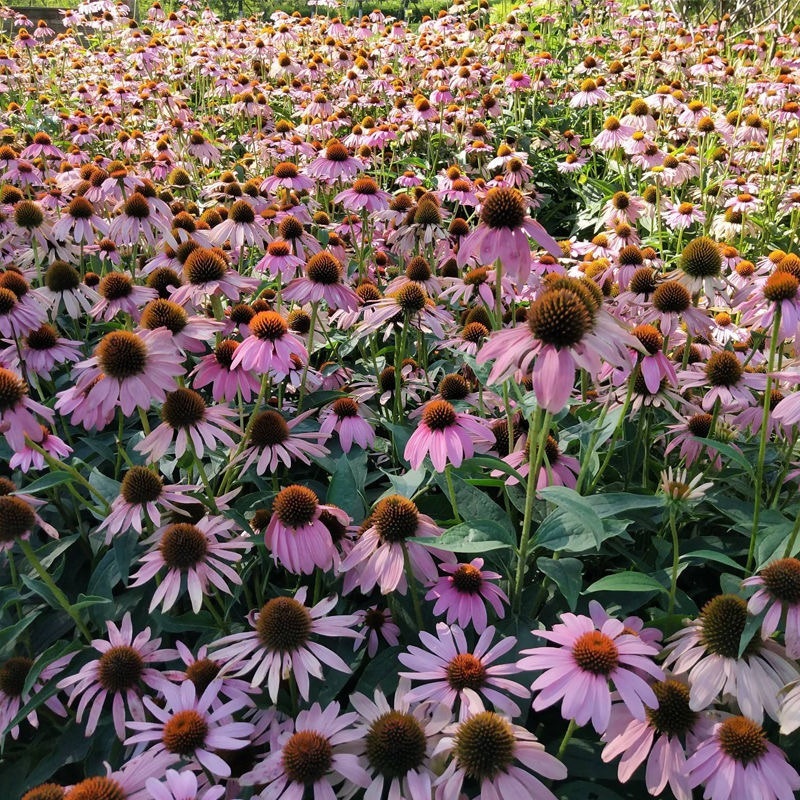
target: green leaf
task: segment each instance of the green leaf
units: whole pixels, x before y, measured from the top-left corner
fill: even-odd
[[[456,525],[446,531],[439,537],[431,537],[415,540],[428,546],[453,552],[468,553],[479,553],[506,548],[515,548],[516,540],[507,527],[501,525],[494,520],[482,519],[476,519]]]
[[[110,603],[111,599],[102,596],[86,595],[82,593],[78,595],[77,602],[72,605],[72,609],[78,609],[85,608],[101,604]]]
[[[69,482],[73,480],[72,476],[68,473],[63,471],[54,471],[48,473],[24,487],[24,492],[30,494],[35,494],[45,491],[50,488]]]
[[[570,610],[575,611],[581,590],[583,566],[581,560],[570,558],[554,559],[543,557],[539,557],[536,563],[539,570],[553,581],[567,601]]]
[[[752,469],[752,465],[745,455],[737,448],[729,444],[714,439],[699,437],[694,437],[695,440],[705,445],[709,446],[741,467],[749,474]]]
[[[0,630],[0,655],[10,654],[13,650],[17,638],[32,624],[36,621],[38,615],[34,613],[29,613],[13,625],[7,627]]]
[[[644,510],[663,507],[665,503],[665,497],[658,495],[646,495],[621,492],[615,493],[593,495],[587,498],[588,504],[599,517],[604,518],[615,516],[628,511]]]
[[[667,589],[653,577],[637,572],[622,572],[605,576],[594,583],[584,590],[584,594],[599,592],[631,592],[654,593],[667,593]]]
[[[506,528],[516,542],[516,534],[513,526],[505,510],[489,498],[486,493],[472,486],[455,474],[451,473],[456,505],[461,518],[467,520],[491,520]],[[442,491],[449,502],[450,496],[446,478],[443,473],[436,473],[435,481]]]
[[[741,658],[753,638],[759,630],[767,613],[767,609],[765,609],[757,615],[748,614],[744,628],[740,639],[738,657]]]
[[[467,463],[471,465],[473,464],[481,466],[493,471],[496,470],[516,479],[520,485],[524,485],[526,480],[518,471],[501,459],[488,456],[482,456],[469,459]]]
[[[728,556],[713,550],[697,550],[679,556],[681,561],[685,560],[694,559],[702,561],[712,561],[723,564],[734,569],[744,571],[744,567]]]
[[[327,502],[341,508],[349,514],[357,523],[364,519],[367,505],[364,494],[367,466],[366,468],[367,457],[365,452],[359,448],[357,453],[346,454],[338,459],[327,493]]]
[[[416,470],[408,470],[401,474],[397,475],[384,472],[391,485],[389,489],[381,495],[381,499],[392,494],[397,494],[410,499],[423,484],[427,476],[427,470],[423,467]]]

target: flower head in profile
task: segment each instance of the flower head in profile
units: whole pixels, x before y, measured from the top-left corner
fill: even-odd
[[[265,543],[276,562],[293,574],[312,574],[317,567],[325,571],[332,569],[339,561],[338,551],[334,543],[327,514],[346,527],[350,522],[349,514],[334,506],[321,504],[313,489],[296,484],[283,488],[274,499],[271,519],[265,531]]]
[[[762,638],[767,639],[773,635],[778,628],[785,611],[785,622],[784,635],[787,655],[791,658],[800,659],[800,560],[791,556],[773,561],[759,570],[758,574],[744,580],[742,585],[758,587],[746,606],[751,614],[765,613],[761,628]]]
[[[310,256],[305,267],[305,275],[291,281],[283,291],[283,298],[302,304],[318,302],[324,300],[330,309],[355,310],[361,302],[355,291],[343,283],[344,268],[341,262],[329,250],[323,250]]]
[[[28,394],[29,388],[26,381],[12,370],[0,367],[0,430],[13,451],[20,451],[25,445],[25,436],[38,443],[43,437],[42,426],[35,415],[39,415],[47,421],[49,425],[54,425],[54,413],[45,406],[31,399]]]
[[[704,797],[708,800],[728,800],[739,797],[758,797],[764,800],[782,800],[792,798],[800,786],[800,774],[787,760],[786,755],[767,739],[766,733],[759,723],[745,716],[731,716],[715,725],[712,734],[701,743],[686,763],[689,787],[705,786]]]
[[[292,356],[298,357],[303,364],[308,363],[308,354],[302,341],[294,334],[289,331],[286,321],[281,315],[273,311],[260,311],[254,316],[249,325],[251,333],[234,351],[231,366],[232,371],[240,366],[246,370],[254,370],[259,373],[270,373],[279,379],[287,376],[293,368]]]
[[[420,581],[427,582],[434,580],[438,574],[436,565],[430,548],[414,539],[440,536],[442,532],[431,517],[421,513],[413,501],[400,495],[390,495],[377,503],[356,543],[343,561],[341,569],[345,573],[345,592],[357,587],[366,594],[377,586],[383,595],[395,591],[405,595],[408,587],[404,568],[406,555],[413,575]]]
[[[531,256],[530,237],[557,259],[564,255],[556,241],[550,236],[542,226],[528,215],[525,198],[518,189],[507,186],[499,186],[490,189],[483,201],[480,213],[480,225],[461,242],[457,258],[458,265],[463,266],[471,260],[476,260],[483,264],[492,264],[499,260],[508,275],[521,284],[526,283],[530,274]]]
[[[623,622],[609,617],[600,626],[592,617],[565,613],[551,631],[533,631],[534,635],[554,642],[558,647],[540,647],[521,651],[523,656],[516,664],[520,670],[543,671],[531,686],[534,693],[533,709],[539,711],[561,702],[561,716],[582,726],[591,721],[595,730],[602,735],[608,727],[611,711],[612,692],[611,683],[634,719],[645,720],[647,708],[658,708],[657,696],[642,674],[663,681],[664,674],[652,659],[660,653],[658,648],[627,631]]]
[[[512,724],[508,719],[494,712],[481,711],[444,730],[445,735],[434,752],[434,756],[442,754],[451,758],[448,766],[435,782],[437,800],[460,800],[465,797],[475,800],[494,800],[498,798],[536,798],[540,800],[556,800],[556,796],[541,779],[562,780],[567,776],[567,769],[559,760],[546,752],[543,745],[524,727]],[[478,787],[464,795],[465,782]]]
[[[764,710],[773,720],[779,717],[779,692],[787,684],[800,678],[800,673],[795,662],[787,658],[784,648],[773,640],[762,641],[757,637],[752,638],[740,656],[740,643],[748,618],[747,601],[733,594],[722,594],[711,599],[704,605],[699,617],[672,637],[664,664],[677,675],[686,675],[690,688],[690,705],[693,710],[704,709],[720,696],[735,698],[740,710],[751,719],[759,723],[763,720]]]
[[[276,703],[281,681],[294,675],[301,698],[308,700],[310,687],[310,677],[323,678],[322,663],[331,668],[346,673],[350,672],[348,665],[330,649],[320,644],[315,637],[347,638],[360,639],[364,637],[352,627],[358,622],[356,615],[326,615],[336,606],[337,596],[328,597],[310,608],[305,605],[307,589],[303,586],[293,598],[282,596],[271,599],[257,612],[251,613],[248,618],[252,630],[227,636],[216,641],[212,647],[218,660],[239,662],[235,674],[239,676],[252,673],[251,686],[262,686],[266,680],[267,693],[272,701]]]

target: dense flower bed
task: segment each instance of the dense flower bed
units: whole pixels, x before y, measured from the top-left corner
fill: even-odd
[[[191,2],[168,14],[156,2],[138,26],[123,6],[100,1],[66,13],[59,33],[5,12],[15,32],[0,46],[0,585],[0,788],[10,800],[333,800],[521,800],[529,798],[794,798],[800,788],[800,525],[796,343],[800,331],[799,32],[735,36],[714,25],[695,30],[666,11],[606,4],[566,15],[529,5],[496,23],[486,7],[459,6],[416,27],[385,17],[286,16],[225,22]]]

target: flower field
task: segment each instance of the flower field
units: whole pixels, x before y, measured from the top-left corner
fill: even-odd
[[[627,800],[791,800],[800,796],[800,360],[800,28],[740,32],[726,22],[692,23],[664,5],[458,5],[417,23],[318,4],[315,13],[225,20],[193,1],[169,11],[156,3],[135,22],[127,6],[99,0],[65,12],[59,31],[0,8],[0,478],[0,796],[5,800]]]

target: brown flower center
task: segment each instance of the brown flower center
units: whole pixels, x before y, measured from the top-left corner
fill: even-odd
[[[593,674],[607,676],[616,668],[619,662],[619,651],[613,639],[600,631],[590,631],[580,636],[573,645],[572,650],[576,664],[582,669]]]
[[[250,326],[251,333],[258,338],[262,340],[269,340],[273,341],[281,338],[288,330],[286,322],[281,315],[276,312],[270,311],[262,311],[255,315],[251,321]]]
[[[9,543],[20,537],[32,528],[35,521],[35,514],[33,508],[20,497],[5,495],[0,497],[0,542]]]
[[[401,778],[408,772],[419,768],[425,760],[427,742],[424,730],[418,720],[411,714],[392,710],[385,713],[373,721],[365,737],[365,745],[367,760],[372,768],[388,779]]]
[[[103,337],[95,352],[100,367],[107,376],[120,380],[141,374],[147,366],[147,348],[144,342],[134,333],[127,331],[112,331]]]
[[[318,506],[318,497],[311,489],[298,485],[292,485],[280,491],[273,502],[273,511],[284,525],[291,528],[299,528],[312,522]]]
[[[457,424],[457,414],[454,408],[449,402],[442,400],[432,400],[426,407],[422,415],[422,423],[433,431],[444,430]]]
[[[312,620],[307,608],[292,598],[284,597],[278,597],[270,600],[261,609],[256,624],[256,629],[260,642],[269,650],[284,653],[294,652],[303,646],[309,638],[312,628]]]
[[[285,419],[281,414],[273,410],[267,410],[258,413],[250,431],[250,445],[260,449],[281,444],[289,438],[290,432]]]
[[[133,505],[141,505],[154,502],[160,497],[163,489],[163,482],[160,476],[145,467],[135,466],[129,469],[122,481],[120,492],[125,501]]]
[[[455,656],[448,664],[446,668],[447,679],[450,686],[458,692],[466,688],[477,690],[485,685],[487,674],[486,669],[480,659],[469,653],[463,653]]]
[[[188,323],[188,314],[181,306],[174,302],[166,299],[158,298],[148,303],[144,308],[141,319],[141,326],[152,331],[164,326],[174,334],[180,333]]]
[[[202,562],[208,551],[208,540],[204,533],[194,525],[187,523],[176,523],[169,526],[165,531],[159,545],[160,552],[168,569],[186,570]]]
[[[392,495],[381,500],[376,506],[372,515],[372,525],[382,540],[389,543],[401,542],[416,535],[419,518],[419,512],[413,501],[399,495]]]
[[[492,779],[499,774],[506,771],[513,761],[515,753],[515,737],[510,725],[506,720],[493,712],[486,711],[474,715],[460,725],[455,737],[455,754],[458,766],[464,770],[469,778],[479,782]]]
[[[484,201],[480,215],[481,221],[492,229],[517,229],[523,224],[527,211],[523,195],[516,189],[509,187],[495,187],[489,191]]]
[[[192,708],[175,713],[165,724],[162,737],[165,747],[169,752],[186,757],[193,755],[195,751],[204,745],[209,729],[206,719],[197,711]]]
[[[0,691],[8,697],[14,698],[22,695],[26,679],[33,664],[33,660],[25,657],[12,657],[4,663],[0,669]]]
[[[734,760],[745,765],[758,761],[767,751],[767,739],[763,728],[752,720],[743,716],[727,718],[720,726],[716,734],[722,751]]]
[[[306,786],[310,786],[323,778],[331,768],[333,760],[333,749],[328,739],[316,731],[304,730],[293,734],[284,746],[282,758],[283,767],[288,778],[292,781]]]
[[[477,568],[470,564],[461,564],[452,575],[452,584],[458,591],[467,594],[478,594],[484,582],[480,569]]]
[[[761,576],[769,593],[783,603],[791,605],[800,604],[800,561],[796,558],[783,558],[773,562],[761,570]]]
[[[144,661],[138,651],[127,645],[119,645],[111,648],[101,655],[98,666],[98,677],[103,688],[112,693],[124,692],[137,686],[140,677],[145,667]]]

